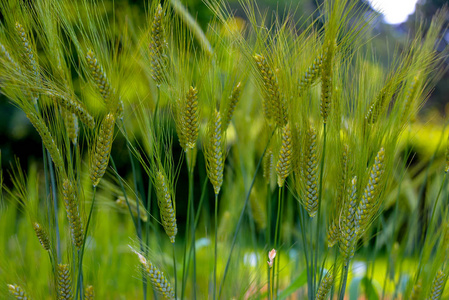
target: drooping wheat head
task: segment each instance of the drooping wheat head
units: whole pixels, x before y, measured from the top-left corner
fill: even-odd
[[[152,79],[156,82],[158,86],[164,81],[165,77],[166,68],[167,62],[166,47],[167,49],[166,43],[163,24],[163,15],[164,17],[162,6],[159,4],[156,9],[151,29],[150,45],[149,45],[151,56],[151,61]]]
[[[85,288],[84,299],[87,300],[93,300],[95,299],[95,295],[93,286],[91,285],[90,285]]]
[[[321,76],[322,65],[323,61],[323,56],[321,53],[319,56],[314,59],[313,63],[309,66],[307,70],[300,80],[299,85],[299,95],[303,95],[306,90]]]
[[[317,147],[316,143],[317,139],[317,134],[316,130],[312,127],[310,127],[307,134],[306,157],[304,168],[303,172],[304,172],[305,194],[306,199],[304,204],[307,211],[310,217],[314,217],[316,215],[318,207],[318,188],[317,184],[318,178],[318,164]]]
[[[27,296],[27,295],[23,289],[18,285],[12,284],[8,284],[8,288],[9,292],[15,299],[20,300],[31,300],[31,298]]]
[[[142,255],[139,253],[135,252],[138,256],[141,264],[146,274],[149,278],[150,283],[155,291],[166,299],[174,299],[174,292],[169,282],[162,272]]]
[[[292,168],[292,159],[293,154],[292,143],[292,133],[290,127],[290,123],[287,123],[283,129],[282,138],[282,143],[278,158],[278,161],[276,167],[277,178],[278,186],[281,187],[284,185],[285,180],[291,172]]]
[[[215,194],[218,195],[220,191],[223,181],[224,164],[223,145],[223,136],[221,120],[221,115],[219,111],[215,110],[213,117],[209,123],[207,143],[205,147],[206,164],[207,174],[212,185],[213,185]]]
[[[79,250],[82,246],[83,242],[83,232],[79,206],[79,202],[77,198],[75,190],[72,184],[69,179],[64,179],[63,184],[63,199],[66,210],[69,223],[72,240],[73,245]]]
[[[230,123],[234,113],[236,107],[240,99],[240,96],[242,88],[241,82],[238,82],[234,88],[229,98],[227,103],[225,120],[223,128],[223,131],[226,131]]]
[[[332,98],[332,81],[334,58],[336,47],[336,42],[333,40],[328,42],[324,46],[323,57],[322,61],[321,82],[321,105],[320,109],[323,120],[323,123],[326,123],[330,111]]]
[[[377,211],[378,205],[378,197],[381,190],[379,184],[382,178],[385,168],[384,157],[385,159],[385,151],[382,147],[377,154],[373,165],[369,173],[368,183],[365,188],[361,199],[356,212],[355,217],[356,227],[355,231],[358,236],[365,231],[366,227],[368,226],[371,219]]]
[[[42,119],[34,113],[30,111],[26,113],[27,117],[33,125],[41,137],[43,143],[45,147],[49,153],[56,167],[61,174],[64,174],[64,162],[60,153],[59,149],[54,140],[48,128]]]
[[[445,273],[441,270],[439,270],[435,276],[433,280],[428,299],[431,300],[437,300],[441,298],[444,287],[447,277]]]
[[[115,120],[115,114],[109,113],[104,119],[101,124],[100,129],[98,133],[94,152],[92,155],[90,173],[90,178],[94,187],[98,185],[105,172],[108,165],[111,151],[114,132]]]
[[[155,181],[156,192],[161,219],[162,224],[164,229],[166,233],[170,239],[171,243],[175,243],[175,238],[178,230],[177,227],[176,216],[174,208],[174,204],[172,200],[172,191],[166,176],[162,170],[158,170],[156,174]]]
[[[131,199],[128,197],[129,208],[127,203],[125,197],[121,196],[116,200],[116,204],[122,209],[127,210],[130,208],[132,213],[134,217],[137,217],[138,213],[137,212],[137,203],[135,200]],[[139,207],[139,215],[140,219],[144,222],[147,222],[148,218],[147,214],[142,204],[140,202]]]
[[[270,67],[265,57],[260,54],[255,54],[254,57],[263,85],[265,98],[263,104],[265,116],[269,122],[273,119],[275,123],[279,128],[283,128],[287,122],[287,113],[285,105],[285,101],[282,97],[280,91],[278,82],[275,74]]]
[[[49,238],[47,233],[44,229],[39,223],[35,222],[33,224],[33,228],[40,243],[45,250],[48,251],[50,250],[50,243]]]
[[[327,299],[327,296],[329,293],[334,281],[334,278],[332,272],[328,271],[322,281],[318,289],[315,299],[318,300],[323,300]]]
[[[68,264],[58,264],[57,269],[57,284],[58,296],[58,300],[71,300],[73,299],[72,288],[72,281],[69,266]]]
[[[348,200],[343,211],[343,214],[340,220],[341,224],[340,233],[339,249],[344,259],[345,267],[348,261],[353,257],[355,245],[354,247],[356,233],[355,229],[356,229],[355,219],[357,204],[357,177],[352,178],[351,188],[349,194]]]

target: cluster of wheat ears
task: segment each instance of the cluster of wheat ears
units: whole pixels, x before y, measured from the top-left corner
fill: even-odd
[[[0,292],[13,299],[94,299],[95,292],[100,299],[160,298],[175,299],[284,298],[293,293],[307,299],[344,299],[352,260],[362,246],[367,261],[376,259],[371,240],[381,226],[371,226],[382,213],[387,193],[399,186],[408,161],[398,149],[398,140],[420,109],[439,73],[438,68],[444,55],[434,50],[440,38],[446,10],[437,14],[431,22],[417,24],[415,35],[407,38],[405,49],[393,52],[387,66],[378,61],[373,48],[371,27],[377,22],[356,0],[325,0],[314,16],[297,21],[295,10],[273,14],[259,10],[256,1],[240,0],[246,21],[236,17],[223,1],[206,1],[214,16],[204,32],[180,1],[149,1],[144,12],[132,10],[132,6],[94,0],[67,1],[53,0],[3,0],[0,5],[0,85],[2,94],[23,112],[43,140],[38,173],[25,175],[19,164],[14,164],[3,190],[6,206],[18,207],[19,214],[10,219],[12,209],[2,209],[1,217],[13,223],[24,218],[37,237],[25,243],[18,238],[17,244],[34,249],[39,240],[50,261],[27,261],[41,266],[38,276],[20,262],[2,237],[2,259],[0,275],[5,282]],[[432,201],[433,209],[421,243],[409,245],[412,230],[403,229],[405,237],[399,245],[392,234],[386,245],[390,267],[398,256],[417,258],[404,289],[385,287],[399,284],[399,272],[387,268],[382,292],[407,299],[440,299],[447,279],[447,210],[438,200],[445,192],[444,179],[438,194]],[[257,267],[241,264],[244,249],[254,250]],[[129,264],[120,264],[120,257],[101,259],[119,247],[123,256],[134,255]],[[113,287],[118,281],[141,283],[142,289],[131,283],[124,294],[114,294]],[[367,276],[362,280],[367,292],[375,288]],[[115,273],[105,274],[109,264],[121,265]],[[121,234],[124,224],[131,224],[134,233]],[[127,212],[127,218],[116,219],[117,211]],[[293,279],[304,270],[303,284]],[[120,141],[121,149],[114,150],[114,140]],[[184,220],[178,224],[181,206]],[[285,257],[294,249],[297,256]],[[47,277],[43,284],[35,277]]]

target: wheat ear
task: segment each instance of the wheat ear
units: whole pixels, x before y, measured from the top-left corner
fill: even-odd
[[[162,272],[149,261],[145,259],[145,257],[139,253],[135,252],[138,256],[143,268],[150,280],[151,285],[156,292],[161,295],[166,299],[174,299],[174,292],[170,284],[167,279]]]
[[[413,286],[410,296],[410,300],[419,300],[420,296],[422,292],[422,281],[420,278],[417,283]]]
[[[340,230],[338,226],[338,219],[334,218],[331,222],[328,228],[327,234],[328,246],[330,248],[334,246],[338,241],[340,237]]]
[[[76,198],[76,194],[72,184],[68,179],[64,179],[63,184],[63,199],[66,210],[69,223],[72,240],[73,244],[75,245],[78,250],[81,249],[83,242],[83,232],[82,225],[79,208],[79,204]]]
[[[72,290],[72,281],[69,266],[68,264],[58,264],[57,269],[57,282],[58,296],[58,300],[71,300],[73,299]]]
[[[164,35],[164,29],[162,23],[163,13],[162,6],[159,4],[156,9],[151,29],[151,41],[150,43],[151,61],[152,77],[159,86],[164,80],[164,73],[166,66],[166,62],[167,58],[165,52],[166,43]]]
[[[98,61],[93,51],[90,48],[86,56],[87,62],[91,72],[93,78],[96,84],[97,88],[100,93],[102,97],[104,102],[109,109],[112,108],[112,97],[113,93],[111,85],[102,67]]]
[[[265,102],[263,103],[265,115],[268,121],[274,118],[275,123],[278,127],[283,128],[287,122],[287,114],[285,104],[285,102],[281,96],[279,87],[277,79],[275,75],[268,64],[266,59],[263,55],[257,54],[254,57],[258,69],[263,83],[265,98]]]
[[[324,124],[326,123],[329,114],[332,97],[332,82],[333,64],[334,54],[336,46],[335,41],[328,41],[327,45],[325,45],[323,56],[321,76],[321,84],[322,82],[321,91],[321,107],[320,109]]]
[[[30,300],[31,298],[27,296],[27,295],[23,289],[19,285],[11,284],[7,284],[9,292],[15,299],[20,300]]]
[[[15,27],[18,34],[22,42],[22,44],[24,48],[26,57],[32,69],[32,72],[35,77],[36,83],[40,80],[40,76],[38,68],[38,64],[35,58],[33,51],[31,47],[31,43],[27,36],[27,35],[23,27],[20,23],[16,22]],[[33,95],[33,99],[34,103],[36,103],[38,99],[38,95]]]
[[[93,117],[88,111],[86,107],[80,102],[74,99],[69,98],[65,97],[56,97],[59,99],[59,103],[61,107],[67,111],[72,113],[76,115],[85,125],[92,129],[95,127],[95,121]]]
[[[267,185],[271,184],[273,176],[274,170],[274,154],[272,149],[271,147],[267,149],[267,150],[264,157],[263,158],[263,176]]]
[[[3,56],[13,65],[14,65],[15,69],[20,73],[21,73],[21,70],[19,65],[12,57],[9,52],[4,45],[0,43],[0,51]]]
[[[318,207],[318,201],[317,178],[318,164],[317,151],[317,147],[316,143],[317,135],[316,130],[311,126],[308,132],[306,153],[306,162],[304,168],[304,178],[306,190],[305,189],[306,194],[305,207],[308,212],[310,217],[314,217],[316,215]]]
[[[76,144],[77,142],[78,133],[79,129],[78,124],[78,119],[76,115],[66,110],[65,108],[61,107],[61,115],[64,121],[69,139],[71,140],[73,144]]]
[[[376,212],[378,201],[378,196],[380,192],[381,188],[379,185],[383,175],[385,167],[384,160],[385,152],[383,147],[377,154],[373,165],[369,173],[368,183],[365,188],[361,199],[359,204],[355,215],[356,229],[356,233],[359,237],[364,231],[368,225],[371,218]]]
[[[104,175],[109,162],[110,154],[112,146],[113,136],[114,132],[115,118],[114,114],[109,113],[104,119],[100,127],[100,129],[96,143],[95,152],[93,153],[93,157],[91,161],[90,178],[94,187],[98,185],[101,179]]]
[[[433,280],[430,292],[428,299],[431,300],[437,300],[441,298],[445,283],[446,279],[446,275],[443,271],[439,270],[435,276],[434,280]]]
[[[129,205],[134,217],[138,216],[137,215],[137,203],[135,200],[128,198],[128,201]],[[124,197],[120,196],[116,201],[116,203],[119,207],[123,209],[128,210],[128,205]],[[146,211],[143,209],[143,205],[139,204],[139,215],[140,219],[144,222],[147,222],[148,219]]]
[[[283,129],[282,138],[282,143],[276,167],[277,178],[278,186],[281,187],[284,185],[286,179],[291,172],[292,168],[292,135],[290,125],[288,122]]]
[[[166,233],[170,239],[171,243],[175,243],[175,238],[178,230],[177,227],[176,216],[172,199],[172,192],[166,177],[163,171],[159,170],[156,174],[155,183],[156,191],[162,224],[164,229]]]
[[[215,195],[218,195],[220,191],[223,181],[224,162],[223,151],[223,145],[221,123],[221,116],[219,112],[215,109],[214,117],[211,121],[209,126],[208,139],[205,150],[206,158],[207,175],[214,188]]]
[[[184,106],[181,112],[181,116],[180,124],[184,143],[183,147],[185,151],[195,148],[198,137],[199,127],[199,121],[198,98],[198,93],[197,89],[191,86],[187,94],[185,101]]]
[[[58,148],[49,130],[43,121],[34,113],[28,111],[27,117],[33,125],[38,132],[41,137],[43,143],[45,147],[48,151],[57,169],[62,173],[64,173],[64,163],[62,157]]]
[[[299,85],[299,95],[303,95],[306,90],[321,76],[321,72],[323,59],[323,55],[321,54],[316,58],[315,58],[311,66],[309,66],[307,70],[303,76],[300,80]]]
[[[48,251],[50,250],[50,243],[49,238],[47,233],[39,223],[35,222],[33,224],[33,228],[40,243],[45,250]]]
[[[334,281],[334,276],[333,278],[332,272],[327,272],[320,285],[317,292],[315,299],[318,300],[323,300],[327,299],[327,296],[329,293]]]
[[[85,288],[84,299],[87,300],[94,300],[95,296],[94,289],[92,285],[90,285]]]
[[[230,123],[234,113],[236,107],[240,99],[240,96],[242,87],[241,82],[238,82],[236,86],[234,88],[228,100],[226,112],[226,119],[224,123],[223,130],[225,131],[228,127]]]
[[[388,92],[388,91],[390,87],[387,83],[387,85],[383,87],[373,102],[370,106],[368,111],[365,117],[365,120],[367,124],[372,124],[376,123],[379,117],[384,110],[386,103],[385,103],[388,97],[389,97]]]
[[[352,184],[349,197],[344,209],[342,218],[341,219],[340,240],[339,246],[340,252],[344,258],[345,267],[349,260],[353,257],[354,253],[354,248],[355,228],[356,226],[355,221],[355,217],[357,205],[357,177],[352,178]]]

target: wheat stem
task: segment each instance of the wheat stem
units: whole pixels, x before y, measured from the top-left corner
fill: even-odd
[[[215,215],[214,213],[215,219],[215,228],[214,236],[215,234],[214,251],[214,272],[213,295],[213,299],[215,300],[216,298],[216,291],[217,271],[217,257],[218,259],[217,252],[217,244],[218,238],[217,234],[218,228],[218,195],[216,192],[215,197],[215,211],[214,209]]]

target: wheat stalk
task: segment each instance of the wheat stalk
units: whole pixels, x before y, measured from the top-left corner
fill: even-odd
[[[27,296],[27,295],[23,289],[19,285],[13,284],[7,284],[9,292],[15,299],[20,300],[30,300],[31,298]]]
[[[72,184],[68,179],[64,179],[63,184],[63,199],[66,210],[69,223],[72,240],[73,243],[79,251],[83,244],[83,234],[82,225],[79,208],[79,202],[76,198],[76,194]]]
[[[276,167],[277,178],[278,186],[281,187],[284,185],[285,180],[291,172],[292,166],[292,155],[293,157],[292,148],[292,135],[290,127],[290,123],[287,123],[283,129],[282,138],[282,143]]]
[[[40,243],[45,250],[48,251],[50,250],[50,243],[47,232],[46,232],[40,224],[36,222],[33,223],[33,228]]]
[[[171,189],[165,175],[162,170],[158,170],[156,173],[155,183],[157,199],[158,199],[158,205],[160,210],[160,214],[163,227],[166,233],[170,239],[171,243],[175,243],[175,238],[178,230],[177,227],[176,217],[173,203],[172,198],[172,194]]]
[[[104,119],[100,127],[100,129],[96,143],[95,151],[92,156],[90,174],[90,178],[94,187],[98,185],[101,179],[104,175],[109,162],[110,154],[112,146],[113,135],[114,133],[115,117],[113,113],[109,113]]]
[[[330,248],[334,246],[338,241],[340,237],[340,231],[338,225],[338,219],[334,218],[331,222],[328,228],[327,238],[328,242],[328,247]]]

